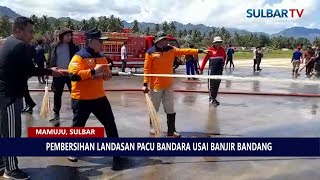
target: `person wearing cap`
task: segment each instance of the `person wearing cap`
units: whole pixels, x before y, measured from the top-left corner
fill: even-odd
[[[223,41],[221,37],[217,36],[218,37],[214,37],[213,43],[213,47],[209,48],[209,52],[204,59],[200,69],[200,73],[202,74],[205,66],[208,60],[209,60],[209,68],[208,75],[222,75],[224,65],[226,58],[226,54],[225,50],[222,46]],[[209,91],[210,95],[209,100],[214,106],[217,106],[221,104],[217,101],[217,95],[221,81],[220,79],[209,79]]]
[[[173,74],[172,66],[175,56],[190,55],[198,55],[198,53],[202,53],[207,52],[200,49],[193,49],[189,48],[183,49],[178,48],[168,45],[167,36],[164,32],[158,32],[155,39],[154,44],[151,48],[147,50],[145,57],[144,74]],[[164,110],[167,115],[167,124],[168,128],[167,135],[169,137],[178,137],[182,136],[176,131],[175,125],[176,113],[174,107],[173,82],[173,78],[165,77],[154,77],[144,76],[143,89],[144,94],[149,92],[148,84],[150,87],[150,96],[154,106],[157,112],[158,112],[161,100],[163,105]],[[150,121],[150,133],[154,135],[154,130],[152,127]]]
[[[58,33],[58,40],[53,47],[50,58],[50,66],[52,67],[56,67],[59,69],[68,69],[69,64],[71,59],[75,53],[79,52],[79,48],[73,43],[72,38],[72,30],[71,30],[67,28],[62,28]],[[52,87],[52,89],[54,93],[54,107],[53,109],[54,113],[54,117],[49,121],[53,122],[55,126],[59,126],[60,115],[60,111],[62,103],[62,101],[61,100],[65,84],[66,84],[69,90],[70,93],[71,89],[71,81],[69,77],[70,76],[62,76],[64,77],[53,78]]]
[[[102,32],[91,30],[86,32],[86,46],[74,55],[69,65],[69,71],[72,83],[71,98],[73,113],[74,113],[73,120],[73,127],[84,127],[91,113],[94,114],[104,127],[108,138],[118,138],[119,136],[112,109],[110,104],[106,96],[104,88],[104,81],[111,79],[111,72],[108,66],[108,62],[104,54],[101,53],[102,47],[102,41],[107,38],[100,37]],[[121,170],[121,157],[113,157],[113,170]],[[69,157],[68,159],[73,162],[77,161],[77,157]]]

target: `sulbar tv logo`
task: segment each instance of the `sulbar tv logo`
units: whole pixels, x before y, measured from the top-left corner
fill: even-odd
[[[301,18],[303,14],[304,10],[305,9],[247,9],[247,18],[297,18],[295,17]]]

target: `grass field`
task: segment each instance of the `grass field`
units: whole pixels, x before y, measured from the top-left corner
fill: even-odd
[[[272,50],[271,51],[265,52],[264,53],[264,57],[262,58],[291,58],[293,52],[291,51]],[[253,53],[251,52],[235,52],[234,57],[236,59],[252,59],[253,57]],[[198,58],[202,58],[206,55],[202,54],[198,56],[200,57]]]

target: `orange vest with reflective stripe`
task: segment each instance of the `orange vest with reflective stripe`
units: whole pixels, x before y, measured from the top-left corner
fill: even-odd
[[[73,56],[68,68],[71,78],[72,82],[72,86],[71,95],[72,99],[85,100],[92,100],[100,98],[105,96],[104,83],[103,78],[98,78],[94,79],[92,78],[91,69],[95,68],[95,64],[108,64],[107,60],[103,54],[92,53],[92,50],[88,48],[83,48],[77,53]]]
[[[175,56],[190,55],[197,55],[199,50],[197,49],[184,48],[182,49],[169,46],[166,47],[160,50],[153,46],[147,52],[145,56],[144,73],[145,74],[173,74],[173,64]],[[144,79],[144,83],[150,83],[150,88],[159,90],[160,89],[165,89],[171,87],[173,82],[173,78],[167,77],[149,77],[145,76]]]

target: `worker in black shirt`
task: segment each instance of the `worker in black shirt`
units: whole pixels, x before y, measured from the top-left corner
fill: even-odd
[[[29,76],[36,76],[50,75],[55,76],[61,76],[64,74],[56,69],[36,68],[33,64],[31,57],[28,54],[28,45],[32,39],[34,23],[33,21],[25,17],[18,17],[14,22],[12,36],[8,37],[0,51],[0,118],[1,127],[0,132],[0,138],[21,138],[21,120],[22,98],[24,94],[24,90]],[[30,179],[29,175],[18,168],[18,161],[16,157],[11,156],[9,157],[3,157],[3,164],[0,164],[0,167],[5,165],[5,171],[3,177],[10,179],[20,180],[23,179]]]

